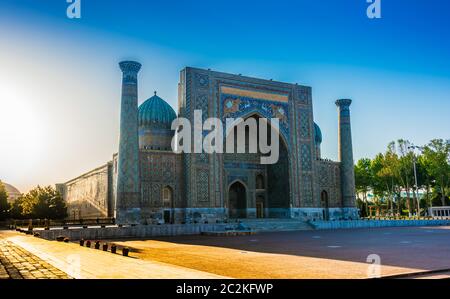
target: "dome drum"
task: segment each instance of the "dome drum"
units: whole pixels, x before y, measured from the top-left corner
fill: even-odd
[[[138,114],[139,136],[139,145],[140,149],[155,150],[171,150],[171,143],[174,133],[171,129],[171,124],[176,118],[176,114],[172,107],[169,104],[159,97],[156,94],[147,100],[142,104],[140,105]]]

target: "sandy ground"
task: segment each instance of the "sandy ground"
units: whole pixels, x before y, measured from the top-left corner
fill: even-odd
[[[227,237],[203,236],[188,236],[140,240],[119,241],[115,243],[132,248],[134,256],[144,260],[156,261],[235,278],[366,278],[441,269],[450,269],[450,227],[415,227],[413,228],[394,228],[318,231],[279,232],[265,233],[249,236]],[[374,254],[378,255],[381,264],[379,268],[368,263],[367,257]]]
[[[19,262],[19,258],[24,257],[33,256],[33,262],[43,262],[65,273],[72,278],[83,279],[103,279],[107,278],[122,279],[127,278],[140,279],[151,278],[180,279],[189,278],[204,279],[227,278],[225,277],[180,266],[167,264],[162,262],[139,259],[134,256],[126,257],[120,255],[91,248],[82,247],[77,243],[66,243],[54,241],[48,241],[43,239],[25,235],[10,231],[0,231],[0,241],[4,242],[8,242],[8,246],[21,253],[17,260],[11,261],[15,267],[26,266],[27,260]],[[30,273],[41,278],[45,272],[40,273],[30,268]],[[46,269],[50,267],[36,264],[37,270]],[[32,278],[23,276],[23,278]]]

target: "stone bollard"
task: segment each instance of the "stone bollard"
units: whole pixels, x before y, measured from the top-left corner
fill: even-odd
[[[86,242],[86,247],[90,248],[91,246],[91,241],[89,240],[87,241]]]
[[[96,241],[95,244],[95,249],[99,249],[100,247],[100,241]]]
[[[79,244],[81,245],[79,246],[84,246],[85,241],[83,240],[85,239],[80,239]]]
[[[102,246],[103,251],[108,251],[108,244],[106,243],[105,242]]]
[[[122,249],[122,252],[123,256],[127,257],[129,253],[129,249],[130,248],[126,247]]]
[[[111,253],[114,253],[115,254],[117,249],[116,245],[112,244],[114,245],[111,245]]]

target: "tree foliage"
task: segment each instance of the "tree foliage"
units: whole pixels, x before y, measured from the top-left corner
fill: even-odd
[[[9,217],[9,214],[10,206],[8,202],[8,195],[5,187],[3,183],[0,180],[0,220],[3,220]]]
[[[441,198],[442,205],[445,205],[445,199],[449,192],[450,176],[450,143],[445,141],[441,139],[436,139],[431,141],[428,145],[424,147],[423,154],[423,159],[427,168],[429,175],[432,179],[437,191]]]
[[[391,142],[384,153],[380,153],[372,159],[363,158],[355,164],[355,184],[358,195],[363,194],[362,202],[366,202],[365,210],[367,207],[367,200],[366,195],[369,190],[373,192],[375,199],[371,204],[386,204],[392,214],[413,213],[419,211],[424,212],[423,208],[436,204],[437,197],[439,205],[447,205],[450,192],[450,143],[441,139],[434,139],[417,151],[408,140],[401,139],[396,142]],[[425,198],[419,199],[418,189],[425,190]],[[416,169],[417,185],[415,181],[414,164]],[[406,197],[401,197],[401,192],[406,192]]]
[[[11,212],[12,217],[18,219],[22,218],[29,219],[27,218],[40,219],[63,219],[67,217],[67,208],[65,203],[60,194],[55,189],[50,186],[44,187],[37,186],[26,194],[17,199],[12,205]]]

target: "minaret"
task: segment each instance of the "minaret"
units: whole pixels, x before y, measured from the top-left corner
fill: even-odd
[[[339,160],[341,163],[341,186],[343,202],[343,208],[356,208],[355,187],[354,166],[351,131],[350,114],[350,106],[353,100],[347,99],[340,99],[336,101],[339,112],[338,120],[339,124],[338,141]]]
[[[116,202],[116,219],[117,223],[135,223],[139,222],[140,214],[140,192],[139,150],[138,129],[138,92],[137,75],[141,67],[140,63],[132,61],[124,61],[119,63],[120,68],[123,74],[122,79],[122,90],[120,120],[120,135],[118,159],[117,193]]]

